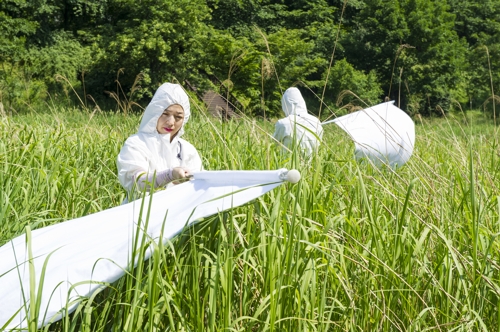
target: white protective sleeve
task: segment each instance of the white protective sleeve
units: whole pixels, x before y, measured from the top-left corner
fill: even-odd
[[[146,173],[149,179],[152,179],[154,173],[177,167],[182,167],[187,169],[191,172],[201,171],[203,169],[201,159],[196,149],[192,144],[182,139],[175,139],[171,144],[168,137],[163,137],[159,134],[155,135],[144,135],[139,133],[128,138],[122,148],[117,158],[118,178],[122,185],[132,197],[136,196],[133,193],[138,174]],[[179,144],[183,147],[179,149]],[[142,190],[138,186],[137,189]]]

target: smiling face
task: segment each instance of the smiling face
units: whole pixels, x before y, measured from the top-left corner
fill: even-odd
[[[173,104],[168,107],[161,115],[158,120],[156,130],[157,128],[158,133],[163,134],[170,134],[170,141],[174,138],[181,128],[183,124],[184,120],[184,111],[182,107],[178,104]]]

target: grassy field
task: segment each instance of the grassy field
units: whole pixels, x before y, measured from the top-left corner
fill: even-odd
[[[299,168],[303,178],[297,185],[285,184],[243,207],[205,219],[167,246],[156,251],[151,259],[91,299],[85,300],[73,314],[43,329],[47,331],[500,331],[500,150],[498,129],[481,117],[416,120],[416,145],[414,155],[399,171],[381,170],[353,161],[353,143],[334,123],[325,127],[324,145],[310,164],[281,155],[269,135],[273,130],[273,123],[246,119],[225,123],[209,118],[196,109],[184,136],[200,150],[205,168],[210,170]],[[0,117],[0,245],[23,232],[28,224],[33,229],[103,210],[120,204],[125,195],[116,178],[115,160],[123,141],[138,128],[139,117],[55,109],[48,113]]]

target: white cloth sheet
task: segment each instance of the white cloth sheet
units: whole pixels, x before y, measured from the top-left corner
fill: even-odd
[[[403,111],[394,105],[394,101],[390,101],[337,118],[329,121],[323,122],[323,125],[330,123],[335,123],[350,135],[355,144],[355,156],[357,160],[366,159],[373,163],[375,166],[386,165],[395,168],[403,166],[410,158],[413,152],[415,141],[415,125],[411,118]]]
[[[112,283],[122,276],[129,266],[134,238],[145,236],[156,241],[166,242],[196,220],[241,205],[258,197],[278,186],[286,179],[286,169],[272,171],[218,171],[196,172],[192,180],[146,197],[141,218],[140,212],[142,201],[141,199],[97,213],[32,231],[30,244],[35,272],[36,287],[35,294],[41,294],[41,302],[39,318],[37,324],[40,327],[61,318],[64,311],[69,312],[73,311],[79,303],[78,297],[89,297],[103,285],[98,283]],[[8,331],[17,327],[26,330],[30,301],[35,300],[30,298],[30,273],[26,237],[22,235],[8,242],[0,248],[0,330],[12,318],[11,322],[5,326]],[[39,284],[44,264],[46,264],[43,286]],[[146,228],[146,217],[149,212],[149,220]],[[147,251],[146,260],[150,257],[151,252]],[[162,226],[165,230],[160,240]],[[148,212],[148,206],[151,202],[151,207]]]

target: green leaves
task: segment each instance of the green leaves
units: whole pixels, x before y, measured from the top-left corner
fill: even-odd
[[[106,91],[134,91],[136,98],[145,105],[158,85],[166,81],[188,81],[200,91],[219,88],[213,77],[228,84],[247,114],[273,116],[280,115],[279,99],[283,90],[292,85],[305,86],[305,99],[313,112],[321,107],[335,107],[340,92],[348,90],[371,103],[377,103],[388,97],[410,112],[425,114],[447,112],[453,103],[467,104],[468,108],[490,108],[500,77],[500,0],[448,0],[340,1],[205,0],[144,0],[139,2],[130,0],[39,0],[35,1],[5,0],[0,3],[0,87],[3,103],[9,111],[27,108],[19,97],[28,95],[31,106],[36,99],[41,106],[45,95],[71,97],[69,85],[57,84],[54,79],[55,74],[64,76],[77,91],[88,94],[103,108],[114,101],[106,95]],[[142,79],[139,86],[136,80],[139,74]],[[323,91],[329,91],[320,102]],[[347,104],[356,100],[346,99]],[[22,91],[24,85],[29,92]]]
[[[326,93],[328,100],[335,100],[336,106],[341,107],[346,107],[351,108],[355,106],[364,108],[368,105],[376,104],[382,92],[382,90],[378,82],[374,70],[367,74],[357,70],[349,63],[344,59],[341,60],[336,62],[330,73]]]

